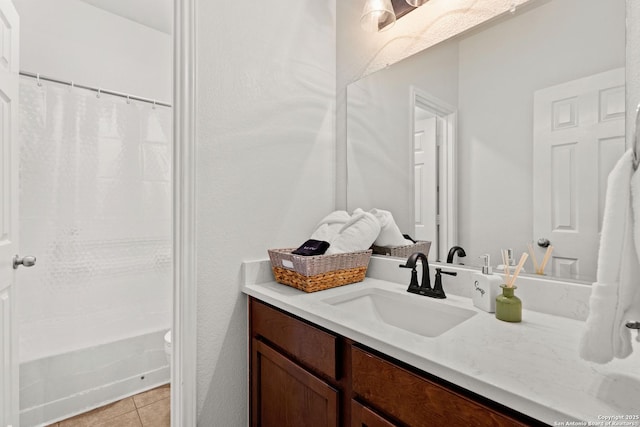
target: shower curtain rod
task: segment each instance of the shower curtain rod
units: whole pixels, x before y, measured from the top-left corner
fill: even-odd
[[[23,76],[37,79],[66,85],[96,92],[98,94],[107,94],[125,98],[129,100],[134,100],[171,108],[171,104],[166,103],[147,98],[130,95],[124,93],[88,86],[74,83],[73,81],[65,81],[45,76],[35,73],[20,71],[19,74]]]

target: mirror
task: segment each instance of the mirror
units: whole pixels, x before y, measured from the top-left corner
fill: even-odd
[[[535,244],[546,237],[554,248],[544,273],[548,276],[587,282],[594,281],[607,175],[625,149],[624,125],[625,0],[539,0],[401,61],[349,85],[347,89],[347,208],[379,208],[392,211],[401,231],[433,242],[429,259],[444,261],[449,247],[460,244],[468,254],[460,262],[479,267],[481,254],[489,253],[494,267],[501,263],[500,249],[513,248],[516,261],[532,242],[538,263],[542,261],[546,249]],[[525,273],[535,273],[530,259],[525,265]]]

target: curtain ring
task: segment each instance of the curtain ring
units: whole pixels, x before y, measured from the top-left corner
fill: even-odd
[[[131,95],[127,95],[126,98],[126,103],[129,104],[131,103],[130,96]]]
[[[102,90],[103,89],[99,88],[97,89],[97,93],[96,97],[99,98],[101,97],[101,94]]]
[[[40,87],[42,86],[42,83],[40,78],[40,74],[38,73],[37,72],[36,77],[37,86]]]
[[[156,107],[156,100],[153,100],[153,104],[152,109],[154,109],[155,111]]]

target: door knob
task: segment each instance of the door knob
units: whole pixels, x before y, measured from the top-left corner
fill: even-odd
[[[538,246],[545,248],[549,246],[550,245],[550,241],[546,238],[539,238],[537,242]]]
[[[32,256],[26,256],[22,258],[21,258],[17,255],[16,254],[13,258],[13,268],[16,269],[21,265],[25,267],[31,267],[35,265],[36,263],[36,257]]]

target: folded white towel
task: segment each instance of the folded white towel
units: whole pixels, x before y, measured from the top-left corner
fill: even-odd
[[[345,211],[334,211],[321,220],[316,227],[310,238],[317,240],[326,241],[331,244],[338,235],[341,229],[352,217]]]
[[[396,223],[392,215],[389,211],[374,208],[369,211],[372,214],[378,219],[381,229],[379,234],[375,241],[375,245],[385,247],[390,247],[403,246],[413,244],[412,240],[405,239],[402,233]],[[356,213],[357,210],[353,212]]]
[[[360,251],[369,249],[380,232],[380,226],[375,216],[367,212],[362,212],[353,215],[347,223],[342,226],[339,233],[332,241],[330,246],[325,254],[327,255]]]
[[[633,227],[633,216],[631,198],[631,181],[633,173],[632,162],[633,155],[630,149],[622,157],[613,168],[608,178],[605,206],[598,260],[597,280],[593,285],[590,300],[590,311],[586,323],[586,328],[580,343],[580,356],[586,360],[601,363],[609,362],[614,358],[626,358],[632,351],[630,330],[625,326],[627,316],[633,309],[640,285],[638,281],[640,274],[640,263],[634,242],[634,236],[637,232],[637,227]]]

